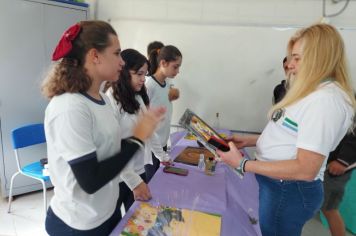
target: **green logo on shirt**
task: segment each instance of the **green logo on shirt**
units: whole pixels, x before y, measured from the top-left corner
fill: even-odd
[[[287,117],[283,120],[283,121],[282,125],[296,132],[298,131],[298,124]]]

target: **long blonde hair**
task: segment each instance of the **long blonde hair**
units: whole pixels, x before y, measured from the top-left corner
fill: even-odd
[[[277,110],[291,105],[315,91],[321,82],[326,79],[329,79],[335,82],[348,95],[350,103],[355,110],[356,104],[355,99],[348,72],[345,53],[345,49],[342,37],[339,33],[333,26],[326,24],[316,24],[309,27],[297,31],[293,37],[289,41],[287,49],[289,58],[291,56],[293,47],[296,42],[301,40],[302,50],[302,54],[301,59],[296,77],[292,82],[288,92],[283,99],[272,107],[269,113],[269,117]]]

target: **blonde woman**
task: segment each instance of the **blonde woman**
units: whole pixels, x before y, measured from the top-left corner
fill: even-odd
[[[298,31],[291,39],[288,44],[289,68],[291,72],[291,86],[283,100],[272,107],[270,113],[270,120],[260,136],[235,136],[231,139],[229,152],[218,152],[224,162],[240,171],[256,173],[256,178],[259,184],[259,217],[261,230],[263,235],[300,235],[304,224],[319,210],[323,199],[323,187],[322,183],[327,159],[330,152],[334,150],[351,126],[355,107],[355,100],[347,71],[343,40],[335,28],[326,24],[316,24]],[[243,158],[237,149],[247,146],[257,146],[257,161],[252,161]]]

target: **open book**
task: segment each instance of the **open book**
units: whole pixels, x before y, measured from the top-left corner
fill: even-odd
[[[229,151],[229,147],[225,140],[219,135],[219,133],[212,128],[198,116],[190,110],[186,108],[186,110],[180,119],[178,123],[182,126],[192,134],[197,137],[198,140],[210,151],[217,157],[216,152],[217,148],[223,151]]]

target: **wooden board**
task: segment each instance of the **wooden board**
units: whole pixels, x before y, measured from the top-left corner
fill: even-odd
[[[204,147],[187,147],[176,157],[174,161],[186,164],[193,165],[197,166],[199,161],[200,154],[204,154],[205,158],[214,157],[214,155]]]

